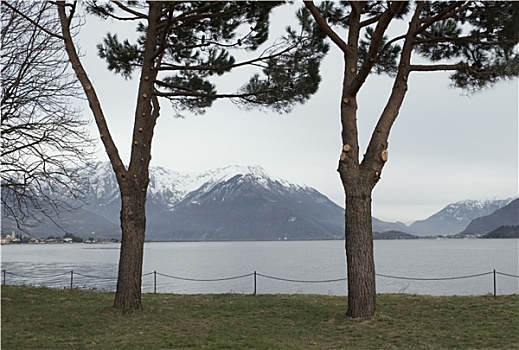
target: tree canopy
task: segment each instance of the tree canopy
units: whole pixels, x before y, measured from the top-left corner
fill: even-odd
[[[160,63],[157,67],[158,73],[155,82],[155,95],[169,100],[175,110],[202,113],[218,98],[229,98],[239,105],[245,107],[265,107],[281,112],[288,112],[295,103],[302,103],[315,93],[321,80],[319,73],[319,62],[329,49],[322,33],[310,20],[308,12],[301,10],[298,14],[301,27],[297,29],[287,27],[287,34],[268,44],[270,12],[284,2],[207,2],[163,3],[163,11],[165,31],[161,31],[157,53]],[[88,11],[102,17],[120,18],[116,10],[126,12],[130,19],[137,21],[136,29],[140,36],[133,44],[127,39],[122,40],[115,34],[108,33],[98,47],[98,55],[106,61],[108,69],[128,79],[141,65],[146,42],[147,25],[142,22],[145,16],[145,4],[133,9],[115,1],[115,6],[111,4],[100,5],[96,3],[89,3]],[[244,66],[258,68],[237,92],[219,93],[216,84],[210,80],[212,76],[221,76]],[[250,58],[251,52],[261,51]],[[239,61],[236,56],[244,58]]]

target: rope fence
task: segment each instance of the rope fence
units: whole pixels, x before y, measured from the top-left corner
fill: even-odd
[[[404,280],[425,281],[435,281],[448,280],[452,280],[470,278],[478,277],[487,275],[495,273],[499,273],[494,270],[493,272],[490,272],[472,275],[462,276],[457,277],[435,278],[417,278],[403,277],[387,275],[380,274],[376,274],[376,276],[388,278]],[[515,277],[519,277],[519,276],[515,276]]]
[[[292,283],[309,283],[309,284],[338,282],[347,280],[347,278],[328,279],[320,280],[301,280],[284,278],[262,274],[255,271],[252,273],[229,277],[208,279],[199,279],[175,276],[154,271],[141,275],[144,277],[153,275],[153,293],[157,293],[157,276],[169,279],[194,282],[217,282],[241,279],[253,277],[253,295],[257,294],[258,281],[257,277],[274,280]],[[52,280],[60,277],[69,276],[70,285],[70,289],[81,287],[74,279],[76,276],[88,279],[103,281],[110,281],[115,283],[118,277],[110,277],[96,276],[75,272],[73,270],[57,274],[39,275],[26,275],[9,272],[4,269],[2,272],[2,285],[7,285],[7,275],[17,278],[27,279],[40,281],[43,280]],[[419,281],[440,281],[455,280],[473,278],[489,275],[493,275],[493,295],[497,297],[497,275],[519,279],[518,275],[509,274],[494,270],[493,271],[477,274],[453,277],[433,278],[411,277],[396,276],[381,274],[376,274],[377,277],[400,280]]]

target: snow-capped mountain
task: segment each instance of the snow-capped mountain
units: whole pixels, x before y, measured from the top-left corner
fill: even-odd
[[[152,166],[149,170],[150,179],[146,204],[147,210],[147,240],[230,240],[303,239],[338,239],[344,237],[344,209],[337,205],[313,188],[291,183],[285,180],[272,176],[259,166],[230,166],[196,174],[182,173],[165,168]],[[68,230],[86,238],[95,234],[111,237],[120,237],[120,196],[114,173],[109,162],[92,164],[89,170],[89,181],[87,185],[86,204],[82,203],[82,208],[77,214],[71,213],[66,215]],[[373,231],[383,231],[400,229],[403,224],[387,223],[373,218]],[[59,230],[49,232],[49,225],[43,225],[30,232],[34,235],[46,237],[50,234],[60,234]],[[103,222],[103,229],[92,224]]]
[[[151,240],[205,240],[248,239],[260,240],[271,239],[336,239],[344,238],[344,209],[337,205],[313,188],[292,183],[269,174],[261,166],[242,166],[234,165],[196,174],[181,173],[160,167],[150,167],[150,178],[147,201],[147,238]],[[106,184],[110,189],[105,191],[97,188],[88,208],[118,224],[120,205],[118,194],[114,195],[115,178],[109,163],[98,164],[98,175],[93,178],[93,182]],[[373,231],[403,230],[405,225],[398,223],[388,223],[373,218]],[[111,203],[110,208],[104,203]],[[103,179],[110,176],[111,180]]]
[[[497,210],[509,204],[514,198],[509,198],[500,200],[493,199],[483,200],[468,200],[451,203],[438,212],[424,220],[420,220],[413,223],[409,226],[410,233],[423,236],[428,235],[449,235],[458,233],[464,230],[473,219],[491,214]]]
[[[205,180],[199,188],[189,193],[174,208],[170,217],[171,223],[158,239],[165,239],[172,236],[179,240],[239,240],[243,239],[260,240],[293,239],[337,239],[342,237],[344,230],[343,209],[338,206],[314,189],[289,183],[289,182],[271,177],[260,167],[241,167],[233,166],[200,175]]]
[[[294,184],[282,179],[271,176],[261,166],[230,166],[196,174],[185,174],[160,167],[150,167],[150,178],[147,201],[147,240],[192,240],[263,239],[341,238],[344,233],[343,209],[314,189]],[[87,198],[88,204],[85,208],[115,223],[119,222],[120,201],[115,177],[109,163],[100,163],[96,165],[96,175],[90,179],[91,190]]]
[[[295,184],[272,176],[259,166],[230,166],[196,174],[182,173],[161,167],[152,166],[149,170],[150,179],[146,204],[147,210],[147,240],[252,240],[285,239],[338,239],[344,237],[344,210],[313,188]],[[92,235],[101,235],[105,237],[120,237],[120,198],[118,186],[110,162],[92,164],[88,170],[89,178],[86,194],[86,203],[73,203],[76,207],[83,205],[79,211],[63,214],[64,226],[70,231],[86,238]],[[420,235],[456,234],[463,231],[473,219],[488,215],[509,204],[513,198],[502,200],[467,200],[450,204],[437,213],[424,220],[417,221],[408,227],[401,223],[389,223],[373,218],[373,231],[380,232],[395,230]],[[32,235],[45,236],[62,233],[47,223],[30,229]],[[9,220],[2,220],[2,229],[10,232],[12,228]]]
[[[519,199],[515,199],[508,204],[488,215],[473,219],[461,234],[484,234],[503,226],[519,226]]]

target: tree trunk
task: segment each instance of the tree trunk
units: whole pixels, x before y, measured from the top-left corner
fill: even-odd
[[[363,172],[349,170],[346,175],[344,167],[341,174],[346,195],[346,212],[345,216],[346,226],[346,236],[345,245],[347,261],[348,295],[348,304],[347,315],[354,318],[374,316],[376,309],[376,292],[371,213],[371,201],[372,183]]]
[[[114,304],[114,307],[123,311],[130,311],[142,308],[141,301],[142,269],[146,222],[145,211],[145,197],[135,191],[125,190],[126,194],[121,193],[121,217],[122,239],[121,244],[117,286]]]
[[[130,163],[127,171],[116,172],[121,195],[121,221],[122,235],[117,288],[113,307],[125,311],[132,311],[142,308],[141,298],[142,272],[145,234],[146,226],[146,215],[145,206],[147,190],[149,182],[149,166],[151,159],[151,148],[155,125],[160,112],[160,107],[157,96],[153,95],[154,91],[154,83],[157,76],[157,70],[155,65],[160,63],[162,54],[157,56],[157,48],[162,45],[158,42],[161,11],[164,4],[160,2],[150,2],[149,5],[145,49],[142,60],[142,66],[140,74],[139,91],[134,119],[134,123]],[[163,32],[160,36],[164,39],[165,35]]]
[[[117,286],[114,307],[125,311],[129,311],[141,308],[141,293],[143,254],[146,223],[145,205],[147,189],[149,181],[149,166],[151,159],[151,147],[155,125],[160,112],[160,106],[157,97],[154,93],[154,86],[164,50],[167,31],[158,32],[162,28],[161,17],[164,4],[160,2],[150,2],[147,19],[148,23],[139,84],[139,91],[135,113],[130,164],[127,170],[120,157],[118,150],[111,135],[99,100],[92,83],[88,77],[75,48],[70,29],[75,10],[76,3],[66,4],[61,0],[58,4],[58,10],[66,51],[73,68],[83,88],[94,116],[102,141],[115,173],[121,194],[121,221],[122,235]],[[70,8],[67,15],[66,6]]]

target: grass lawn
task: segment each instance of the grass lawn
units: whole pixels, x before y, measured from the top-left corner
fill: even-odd
[[[379,296],[377,316],[371,319],[353,320],[345,317],[346,297],[314,295],[197,295],[143,294],[144,310],[128,314],[122,314],[112,309],[113,293],[79,290],[68,290],[19,286],[3,286],[1,301],[1,350],[50,349],[292,349],[519,349],[519,295],[507,296],[469,296],[439,297],[396,294]]]

